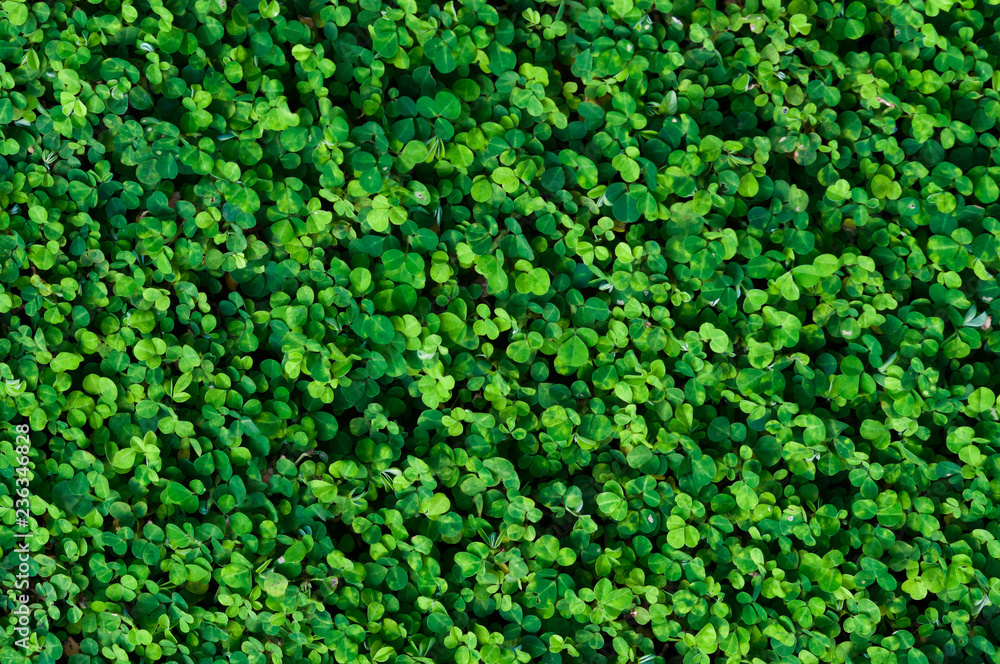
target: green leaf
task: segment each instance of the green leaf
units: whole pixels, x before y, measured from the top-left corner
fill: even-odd
[[[878,174],[873,179],[871,185],[871,189],[874,196],[881,199],[897,199],[901,194],[901,189],[899,185],[888,177],[882,174]]]
[[[984,175],[976,181],[975,188],[975,194],[980,203],[989,204],[996,202],[1000,197],[1000,188],[992,178],[988,175]]]
[[[710,457],[702,455],[699,459],[692,461],[692,482],[697,489],[707,486],[712,482],[717,472],[717,467],[715,461]]]
[[[440,91],[435,97],[435,108],[437,114],[449,120],[457,120],[461,115],[461,103],[455,95],[447,91]]]
[[[623,18],[632,10],[633,6],[632,0],[612,0],[611,7],[612,15],[618,18]]]
[[[123,474],[130,472],[133,468],[136,456],[136,451],[130,448],[126,448],[116,452],[110,464],[118,473]]]
[[[82,362],[82,358],[74,353],[66,352],[60,352],[51,362],[52,369],[57,372],[63,372],[76,370]]]
[[[289,584],[288,580],[283,576],[275,572],[271,572],[264,575],[261,580],[261,585],[266,593],[272,597],[280,597],[284,596]]]
[[[627,609],[632,605],[634,597],[633,592],[627,588],[619,588],[608,593],[601,602],[601,606],[609,617],[615,617]]]
[[[382,189],[383,183],[383,179],[377,168],[370,168],[361,173],[359,180],[362,187],[367,193],[372,194],[378,193]]]
[[[752,339],[748,339],[749,357],[751,366],[762,369],[766,368],[771,364],[774,359],[774,351],[770,343],[759,343]]]
[[[752,198],[756,196],[759,191],[759,185],[755,176],[750,173],[746,173],[740,178],[740,182],[738,190],[739,194],[745,198]]]
[[[365,332],[367,336],[373,343],[383,345],[389,344],[394,340],[396,333],[391,321],[385,316],[377,315],[370,318],[365,325]]]
[[[557,355],[558,359],[571,368],[575,368],[583,366],[589,361],[589,351],[586,344],[576,335],[572,336],[559,347]]]
[[[437,516],[446,513],[450,508],[450,502],[445,494],[437,493],[433,495],[424,508],[424,513],[428,516]]]
[[[968,407],[970,414],[974,415],[980,413],[993,409],[996,403],[996,395],[990,388],[984,387],[979,387],[969,396],[968,403]]]
[[[235,590],[250,590],[251,571],[249,566],[240,565],[235,563],[229,563],[221,570],[221,578],[223,583],[229,588]]]

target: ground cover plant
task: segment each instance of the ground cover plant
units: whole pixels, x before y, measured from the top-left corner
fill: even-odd
[[[927,664],[1000,662],[1000,422],[998,416],[1000,269],[1000,43],[997,1],[631,0],[392,0],[1,0],[0,14],[0,414],[6,433],[0,447],[0,658],[4,663],[367,664],[666,664]]]

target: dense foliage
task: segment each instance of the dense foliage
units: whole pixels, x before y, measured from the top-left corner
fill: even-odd
[[[9,432],[0,446],[0,550],[5,616],[16,607],[18,459],[30,459],[31,638],[20,648],[14,620],[3,620],[3,664],[184,662],[188,664],[757,663],[971,664],[1000,661],[1000,424],[997,411],[1000,296],[1000,45],[998,1],[550,0],[431,2],[427,0],[2,0],[0,11],[0,412]],[[30,427],[30,448],[16,444],[15,426]]]

